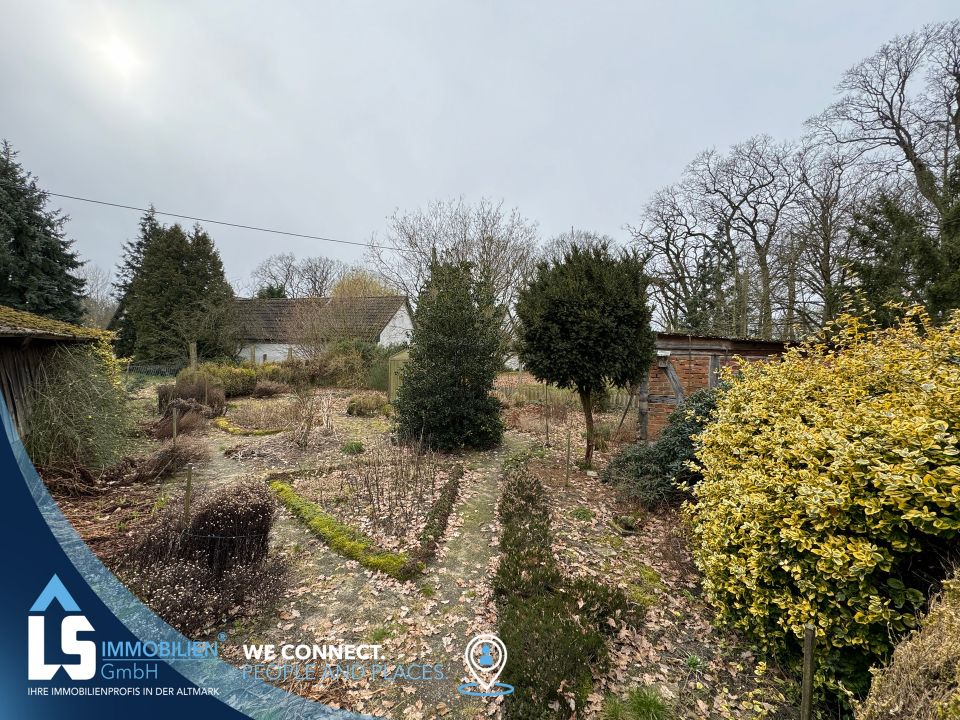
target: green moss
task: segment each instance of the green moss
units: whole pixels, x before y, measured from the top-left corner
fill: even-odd
[[[357,455],[364,452],[364,447],[361,441],[357,440],[351,440],[346,442],[342,445],[341,450],[344,454],[351,455]]]
[[[373,629],[369,637],[371,643],[380,643],[384,640],[393,636],[394,632],[394,628],[389,625],[382,625]]]
[[[595,513],[588,508],[581,506],[575,508],[571,511],[571,515],[574,519],[582,521],[590,521],[594,519]]]
[[[225,418],[221,417],[214,420],[214,425],[218,428],[232,435],[243,436],[263,436],[276,434],[281,432],[281,429],[251,429],[245,428],[232,424]]]
[[[627,587],[626,593],[630,600],[644,608],[648,608],[655,604],[657,599],[657,592],[665,587],[663,582],[656,570],[643,563],[639,563],[633,568],[633,575]]]
[[[343,524],[325,512],[317,505],[299,496],[290,485],[274,480],[269,485],[290,512],[303,521],[311,531],[334,551],[350,559],[355,560],[365,567],[402,580],[408,579],[419,570],[419,565],[411,562],[407,554],[378,550],[371,539],[358,531]]]

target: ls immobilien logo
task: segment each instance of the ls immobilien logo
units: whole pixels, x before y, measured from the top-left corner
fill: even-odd
[[[62,667],[73,681],[91,680],[96,675],[96,646],[94,641],[77,639],[78,633],[93,631],[93,627],[84,615],[80,614],[80,608],[55,573],[29,610],[28,623],[28,680],[51,680]],[[73,664],[47,664],[45,656],[45,631],[46,619],[44,614],[54,599],[58,601],[66,615],[60,624],[60,644],[62,652],[67,655],[79,656],[81,662]]]

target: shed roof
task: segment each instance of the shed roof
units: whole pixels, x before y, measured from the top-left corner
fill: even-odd
[[[31,338],[70,341],[89,341],[108,337],[112,334],[102,329],[80,326],[41,316],[25,311],[12,308],[8,306],[0,305],[0,337]]]
[[[770,355],[783,353],[789,344],[783,341],[775,340],[764,340],[753,338],[743,338],[679,333],[657,332],[655,345],[658,350],[682,351],[710,353],[721,353],[743,355]]]
[[[330,336],[348,336],[374,342],[400,309],[406,307],[406,296],[275,299],[235,299],[241,336],[246,340],[264,342],[288,342],[297,340],[304,324],[309,323],[312,333],[328,332]]]

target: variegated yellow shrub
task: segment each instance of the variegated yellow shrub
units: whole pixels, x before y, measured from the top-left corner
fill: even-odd
[[[686,512],[692,528],[695,558],[704,575],[704,588],[722,620],[749,634],[768,650],[796,657],[805,623],[815,623],[821,655],[820,683],[861,693],[869,681],[868,666],[890,651],[892,640],[912,627],[932,584],[944,576],[943,560],[955,550],[960,518],[960,312],[938,328],[919,310],[911,310],[899,327],[876,331],[860,318],[843,316],[828,336],[787,351],[781,362],[745,364],[718,401],[715,421],[703,432],[697,459],[704,478]]]

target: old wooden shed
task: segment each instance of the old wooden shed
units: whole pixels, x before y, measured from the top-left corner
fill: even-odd
[[[78,326],[0,305],[0,386],[7,408],[20,435],[24,436],[30,412],[31,389],[44,362],[58,345],[66,343],[90,342],[103,338],[106,334],[102,330]]]
[[[640,404],[638,430],[638,439],[652,441],[658,438],[669,416],[686,397],[700,389],[716,385],[721,368],[737,364],[739,358],[748,362],[765,360],[781,355],[785,349],[785,342],[658,332],[656,336],[656,358],[640,390],[639,398]]]

